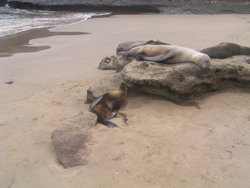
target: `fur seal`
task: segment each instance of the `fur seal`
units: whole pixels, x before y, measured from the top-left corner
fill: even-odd
[[[117,113],[121,106],[125,104],[127,96],[127,90],[128,90],[127,86],[123,83],[119,86],[121,87],[117,90],[106,93],[95,100],[94,100],[92,104],[90,105],[89,110],[90,111],[94,113],[98,116],[98,122],[103,124],[110,128],[118,127],[117,126],[117,125],[109,121],[108,120],[116,116]]]
[[[181,47],[173,45],[143,45],[145,46],[141,46],[135,47],[128,51],[127,56],[128,57],[134,57],[139,60],[153,61],[165,63],[180,63],[189,62],[193,63],[197,65],[203,69],[205,69],[209,68],[210,64],[210,60],[209,56],[205,54],[189,48]]]
[[[230,57],[236,55],[250,55],[250,48],[248,47],[241,46],[237,44],[233,43],[221,43],[217,45],[207,48],[204,49],[199,52],[201,52],[206,54],[211,58],[217,58],[222,59]]]

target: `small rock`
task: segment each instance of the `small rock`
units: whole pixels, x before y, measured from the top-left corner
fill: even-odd
[[[115,56],[110,56],[112,57],[104,57],[99,64],[98,69],[103,70],[115,70],[115,67],[111,65],[114,63],[112,63],[113,61],[113,57]]]
[[[10,85],[14,83],[13,80],[9,79],[9,80],[4,81],[4,83]]]
[[[91,87],[87,90],[87,98],[86,103],[90,103],[94,101],[97,98],[105,93],[118,89],[120,86],[120,85],[122,82],[123,81],[120,73],[118,73],[111,75],[111,76],[97,82]]]

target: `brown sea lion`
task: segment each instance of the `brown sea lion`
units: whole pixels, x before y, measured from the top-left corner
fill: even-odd
[[[160,62],[168,64],[175,63],[180,63],[189,62],[193,63],[197,65],[203,69],[207,69],[210,65],[210,60],[209,56],[203,53],[197,51],[190,48],[181,47],[173,45],[145,45],[143,46],[139,46],[131,49],[128,53],[128,57],[133,57],[139,60],[143,60],[150,61]]]
[[[94,100],[92,104],[90,105],[89,110],[90,111],[94,113],[98,116],[98,122],[103,124],[110,128],[117,127],[117,125],[109,121],[108,120],[116,116],[117,113],[121,106],[125,104],[127,97],[127,90],[128,90],[127,86],[123,83],[119,86],[121,87],[117,90],[106,93],[95,100]]]
[[[230,57],[236,55],[250,55],[250,48],[248,47],[241,46],[237,44],[233,43],[221,43],[217,45],[207,48],[204,49],[199,52],[201,52],[206,54],[211,58],[217,58],[222,59]]]

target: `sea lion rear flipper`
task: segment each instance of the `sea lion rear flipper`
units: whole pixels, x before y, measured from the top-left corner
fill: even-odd
[[[104,119],[100,119],[99,122],[103,124],[109,128],[114,128],[119,126],[114,123],[110,121]]]
[[[246,47],[242,46],[241,49],[241,55],[250,55],[250,48],[248,47]]]

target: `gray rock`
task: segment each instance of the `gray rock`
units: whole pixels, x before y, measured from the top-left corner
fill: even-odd
[[[115,70],[115,67],[112,65],[113,63],[114,56],[110,56],[112,57],[104,57],[99,64],[98,69],[103,70]]]
[[[115,90],[119,88],[121,83],[122,83],[122,78],[120,73],[116,73],[108,77],[97,82],[91,87],[87,90],[87,98],[86,103],[90,103],[94,101],[97,98],[105,93]]]
[[[99,64],[98,69],[103,70],[116,70],[116,72],[121,72],[124,67],[129,63],[130,63],[132,59],[126,59],[125,57],[118,55],[117,56],[105,57],[103,58]]]
[[[117,72],[121,72],[124,67],[131,62],[131,59],[127,59],[122,56],[118,55],[116,56],[114,56],[112,64],[116,71]]]
[[[62,164],[64,168],[77,167],[75,166],[85,165],[88,163],[87,158],[89,153],[88,149],[86,145],[87,142],[90,141],[91,136],[88,130],[89,127],[91,127],[95,126],[97,121],[97,116],[94,114],[89,112],[85,112],[87,113],[77,115],[71,119],[62,126],[54,130],[51,135],[52,144],[53,144],[58,161]]]
[[[10,80],[5,80],[4,83],[10,85],[14,83],[13,80],[9,79]]]
[[[126,66],[121,73],[124,81],[127,85],[137,90],[156,95],[164,96],[176,102],[180,102],[197,97],[210,91],[231,87],[244,87],[242,88],[250,87],[250,65],[246,63],[247,57],[245,56],[235,56],[235,57],[222,60],[217,59],[213,59],[211,65],[210,69],[206,71],[202,70],[197,66],[191,63],[173,64],[162,64],[154,62],[142,61],[137,61],[135,60]]]

